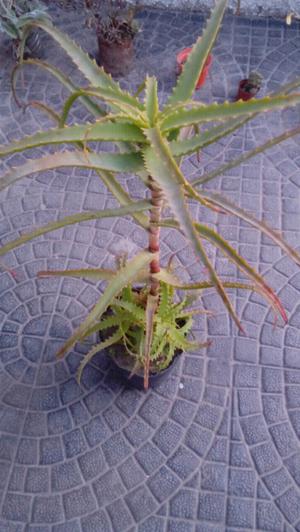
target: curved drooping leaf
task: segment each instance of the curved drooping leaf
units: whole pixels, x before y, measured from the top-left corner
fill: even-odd
[[[77,86],[66,76],[62,73],[59,69],[52,65],[37,59],[28,58],[19,63],[16,64],[12,72],[11,81],[13,94],[16,101],[21,108],[23,105],[17,97],[16,94],[16,76],[20,68],[27,65],[35,65],[39,67],[44,69],[52,75],[66,88],[72,93],[79,90]],[[106,111],[103,109],[91,99],[86,96],[81,96],[81,100],[90,113],[96,117],[97,117],[106,115]]]
[[[96,171],[100,178],[108,189],[117,200],[122,206],[126,206],[131,204],[132,200],[128,193],[123,188],[115,177],[111,172],[103,171],[96,170]],[[137,223],[143,227],[143,228],[148,229],[149,224],[149,220],[147,216],[141,212],[132,213],[133,218],[135,219]]]
[[[109,87],[118,91],[120,90],[119,84],[115,82],[110,75],[105,72],[103,68],[98,66],[95,60],[90,59],[89,55],[82,50],[70,37],[51,24],[43,21],[39,21],[30,23],[30,26],[41,28],[51,36],[65,51],[80,71],[92,85],[105,88]]]
[[[206,197],[217,206],[221,208],[229,214],[231,214],[240,218],[259,230],[268,237],[276,243],[287,255],[299,265],[300,265],[300,254],[294,249],[283,239],[279,233],[269,227],[265,222],[258,220],[252,215],[243,209],[237,206],[229,200],[223,196],[217,193],[213,192],[204,191],[200,193],[205,197]]]
[[[283,307],[278,298],[270,286],[265,282],[263,278],[233,247],[214,230],[203,224],[195,223],[195,227],[203,237],[215,245],[232,263],[236,265],[239,270],[246,274],[247,277],[257,285],[259,291],[272,307],[275,313],[279,313],[285,322],[287,322],[287,317]]]
[[[93,88],[80,89],[73,91],[66,101],[62,112],[61,125],[64,125],[66,121],[71,108],[78,98],[87,97],[93,97],[101,100],[110,105],[113,110],[119,111],[137,122],[144,124],[145,120],[143,114],[144,109],[140,102],[136,102],[134,97],[126,93],[119,93],[109,88],[103,89],[105,88],[91,87]]]
[[[100,319],[102,315],[106,310],[113,299],[123,288],[134,280],[139,271],[145,268],[154,258],[154,254],[144,250],[131,260],[117,272],[116,276],[109,282],[103,294],[100,298],[87,317],[76,330],[59,351],[57,356],[62,357],[75,343],[83,338],[86,332],[95,322],[95,321]]]
[[[136,202],[131,202],[127,206],[119,208],[100,211],[93,211],[75,214],[63,218],[57,221],[52,222],[20,237],[12,242],[9,242],[0,248],[0,256],[2,256],[10,251],[27,242],[35,238],[66,226],[75,224],[80,222],[110,217],[118,217],[150,209],[151,207],[151,203],[146,201],[140,201]]]
[[[167,106],[175,104],[182,101],[187,101],[192,95],[195,89],[199,76],[203,69],[206,60],[209,54],[217,36],[223,17],[226,8],[227,0],[219,0],[202,34],[197,40],[192,49],[183,68],[183,70],[177,81],[172,93],[167,102]]]
[[[138,127],[132,124],[124,123],[115,123],[110,121],[100,122],[56,128],[38,132],[33,135],[24,137],[20,140],[15,141],[8,145],[0,146],[0,157],[9,154],[46,145],[65,143],[70,143],[96,141],[111,141],[138,142],[142,143],[146,142],[144,135]]]
[[[22,178],[31,174],[54,169],[61,167],[77,167],[106,170],[114,172],[136,172],[143,168],[143,161],[139,154],[135,153],[130,154],[110,153],[103,152],[98,154],[91,152],[76,151],[71,151],[59,152],[45,156],[39,159],[32,159],[20,166],[13,168],[6,174],[0,178],[0,191]]]
[[[183,106],[162,116],[160,126],[163,133],[179,127],[184,127],[203,122],[218,121],[222,121],[228,119],[233,119],[243,115],[253,115],[259,112],[265,112],[274,109],[282,109],[290,106],[294,106],[300,103],[300,94],[296,93],[294,94],[273,96],[271,97],[268,96],[261,99],[252,99],[247,101],[225,102],[220,104],[216,103],[206,105],[198,102],[189,102],[190,108]]]
[[[98,352],[103,350],[118,342],[122,337],[122,332],[118,330],[117,330],[107,339],[99,343],[92,347],[90,351],[86,354],[80,363],[78,368],[77,375],[77,380],[79,384],[80,384],[83,371],[86,366]]]
[[[120,88],[120,85],[112,78],[110,74],[107,74],[103,68],[98,66],[95,60],[90,59],[89,55],[87,54],[69,37],[52,25],[42,21],[38,21],[31,24],[41,28],[45,31],[62,47],[85,77],[88,79],[89,83],[95,87],[114,92],[117,98],[130,98],[131,101],[135,103],[136,107],[140,108],[141,105],[138,99]]]
[[[161,282],[171,286],[178,289],[190,291],[191,290],[201,290],[206,289],[215,288],[213,281],[204,281],[189,283],[184,283],[180,282],[178,278],[174,274],[165,271],[161,271],[153,276]],[[244,289],[258,292],[260,293],[258,285],[252,285],[245,283],[239,282],[223,281],[223,287],[230,289]]]
[[[194,186],[200,185],[212,180],[213,179],[218,176],[222,176],[224,172],[229,170],[238,166],[247,160],[266,151],[268,149],[292,137],[300,134],[300,126],[292,130],[288,131],[269,140],[263,144],[245,153],[239,157],[228,162],[220,166],[215,170],[203,175],[202,177],[192,182],[191,185]]]
[[[145,149],[144,155],[146,166],[150,174],[155,180],[163,192],[173,213],[186,237],[187,237],[197,257],[201,260],[208,271],[211,279],[215,286],[217,291],[228,311],[239,328],[241,329],[241,325],[227,296],[222,284],[208,258],[200,239],[194,226],[185,201],[184,190],[184,186],[186,182],[170,151],[167,141],[163,138],[158,127],[146,130],[145,133],[151,143],[151,147]]]
[[[107,280],[111,280],[115,276],[117,272],[113,270],[102,268],[91,268],[87,269],[83,268],[81,269],[54,270],[47,270],[38,272],[38,277],[51,277],[62,276],[78,278],[86,278],[91,279],[95,281]]]

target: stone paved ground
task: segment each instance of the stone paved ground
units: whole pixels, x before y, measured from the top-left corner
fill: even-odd
[[[73,376],[86,346],[79,346],[63,361],[56,361],[53,354],[97,298],[99,286],[71,279],[36,280],[37,270],[69,266],[111,264],[121,248],[132,251],[145,245],[144,235],[130,220],[90,223],[51,234],[8,255],[5,262],[16,270],[16,279],[7,272],[1,273],[0,405],[0,532],[134,532],[226,532],[254,530],[286,532],[300,529],[300,339],[300,270],[285,258],[269,240],[231,217],[206,215],[206,221],[218,224],[218,229],[273,283],[289,314],[288,326],[274,328],[271,315],[263,302],[255,296],[238,293],[235,302],[248,333],[246,338],[235,331],[213,293],[203,297],[204,307],[216,310],[216,317],[198,322],[199,335],[214,340],[208,351],[181,356],[169,376],[146,393],[127,387],[116,377],[107,358],[102,355],[86,370],[81,389]],[[226,17],[214,54],[214,62],[207,84],[198,96],[208,100],[234,97],[237,83],[250,68],[256,68],[265,76],[264,90],[277,88],[279,83],[300,75],[299,26],[285,27],[282,22]],[[299,169],[300,160],[298,137],[216,180],[213,186],[283,232],[288,241],[298,246],[300,237]],[[61,171],[24,180],[1,196],[0,231],[2,244],[39,223],[55,219],[59,214],[114,204],[102,185],[90,173]],[[143,30],[139,37],[136,63],[127,84],[136,85],[139,75],[147,72],[159,74],[161,99],[174,83],[174,53],[192,42],[204,23],[200,14],[149,12],[140,13]],[[299,108],[260,119],[216,146],[200,154],[204,167],[211,168],[299,120]],[[0,142],[37,130],[48,121],[37,109],[22,113],[13,102],[8,81],[13,62],[2,51],[0,77]],[[58,107],[66,94],[54,80],[36,69],[27,69],[19,83],[18,95],[23,98],[43,99]],[[178,251],[178,265],[185,264],[188,278],[195,278],[197,267],[183,239],[170,232],[163,235],[163,254]],[[93,51],[94,40],[83,28],[81,13],[55,12],[59,24],[88,49]],[[68,74],[75,74],[73,67],[49,40],[45,38],[45,55]],[[227,278],[236,273],[219,255],[213,257],[220,272]],[[191,177],[199,174],[198,162],[194,158],[184,164]],[[126,182],[129,190],[140,196],[143,192],[130,177]],[[76,119],[85,117],[78,107]],[[25,157],[18,155],[14,159],[20,163]]]

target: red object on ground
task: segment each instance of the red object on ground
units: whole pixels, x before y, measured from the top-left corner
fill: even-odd
[[[238,93],[236,97],[236,101],[240,100],[247,101],[256,96],[257,92],[259,91],[259,87],[255,87],[253,84],[253,88],[249,91],[250,90],[245,91],[244,88],[247,85],[249,85],[249,81],[248,79],[244,79],[240,81],[239,86]]]
[[[207,58],[205,64],[197,82],[196,89],[198,89],[205,83],[212,61],[212,55],[210,54]],[[184,64],[188,56],[192,49],[191,46],[190,48],[186,48],[179,52],[176,57],[177,67],[177,74],[179,75],[181,72]]]

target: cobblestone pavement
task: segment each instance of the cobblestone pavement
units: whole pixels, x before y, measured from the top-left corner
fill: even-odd
[[[38,270],[87,265],[111,265],[121,249],[133,252],[145,245],[145,235],[128,219],[87,223],[50,234],[7,255],[6,264],[14,269],[16,278],[3,271],[0,276],[0,318],[2,333],[0,340],[0,432],[0,532],[134,532],[226,532],[254,530],[281,532],[300,530],[300,334],[300,272],[268,239],[231,217],[204,214],[207,222],[217,223],[218,229],[274,285],[289,314],[288,326],[273,328],[273,319],[266,305],[256,296],[237,293],[235,303],[248,334],[242,337],[232,326],[213,292],[203,297],[204,307],[216,310],[216,317],[197,321],[198,336],[214,340],[208,351],[180,356],[170,374],[146,393],[125,386],[114,373],[108,359],[102,354],[87,368],[80,388],[74,376],[79,360],[88,347],[80,345],[62,361],[55,361],[54,353],[98,297],[99,285],[71,279],[35,279]],[[216,48],[209,80],[197,96],[206,100],[234,98],[238,82],[253,67],[263,74],[265,80],[264,91],[276,89],[280,83],[300,75],[299,25],[288,27],[278,21],[226,17]],[[213,186],[281,231],[295,247],[300,242],[299,136],[217,179]],[[24,180],[1,195],[0,232],[2,244],[38,224],[57,218],[58,214],[115,204],[99,181],[88,172],[59,170]],[[174,58],[176,50],[191,44],[203,25],[201,14],[151,11],[140,13],[142,32],[138,35],[136,63],[126,84],[137,86],[139,77],[147,72],[159,75],[162,100],[174,82]],[[299,121],[299,109],[262,117],[213,148],[208,148],[201,153],[202,168],[211,168]],[[25,114],[14,105],[8,77],[13,65],[2,44],[0,79],[0,143],[45,126],[48,120],[38,109],[28,109]],[[24,99],[41,99],[59,107],[66,94],[52,77],[29,66],[18,82],[18,95]],[[163,255],[177,252],[178,264],[186,266],[186,279],[197,278],[196,263],[183,238],[171,231],[163,233]],[[96,42],[84,27],[81,13],[53,11],[58,24],[91,52]],[[75,69],[48,38],[44,39],[45,57],[76,79]],[[212,258],[225,279],[237,273],[219,254]],[[198,163],[193,158],[185,162],[185,169],[191,177],[199,174]],[[144,194],[133,178],[126,178],[127,188],[137,196]],[[78,106],[76,120],[86,116]],[[10,159],[22,163],[23,154]]]

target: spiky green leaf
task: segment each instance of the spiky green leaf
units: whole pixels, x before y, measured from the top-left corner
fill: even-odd
[[[122,332],[118,330],[117,330],[106,340],[103,341],[92,347],[90,351],[86,354],[80,363],[77,373],[77,380],[79,384],[80,384],[83,371],[86,366],[98,352],[103,350],[107,348],[121,340],[122,336]]]
[[[192,95],[196,86],[199,77],[203,69],[206,60],[209,54],[217,36],[223,17],[227,2],[227,0],[219,0],[216,7],[213,11],[201,36],[197,40],[192,49],[183,68],[183,70],[177,81],[177,83],[166,105],[171,105],[188,100]]]
[[[116,271],[108,269],[100,268],[91,268],[87,269],[84,268],[80,269],[56,270],[47,270],[38,272],[38,277],[64,276],[69,277],[82,278],[86,278],[98,281],[99,280],[110,280],[116,275]]]
[[[111,172],[97,170],[97,174],[98,174],[100,178],[111,193],[117,200],[122,206],[126,206],[132,203],[131,198]],[[149,225],[149,219],[144,213],[131,213],[136,222],[144,228],[147,229]]]
[[[86,152],[78,151],[71,151],[59,152],[45,156],[39,159],[32,159],[22,165],[12,169],[0,179],[0,191],[22,178],[31,174],[54,169],[61,167],[76,167],[105,170],[116,172],[138,172],[143,166],[142,158],[136,153],[129,154],[107,153],[105,152],[97,154],[92,152]]]
[[[207,105],[196,102],[190,102],[190,108],[180,107],[166,115],[162,115],[161,126],[161,131],[166,132],[179,127],[184,127],[202,122],[221,121],[228,119],[234,119],[243,115],[254,115],[259,112],[263,112],[294,106],[300,103],[300,94],[296,93],[294,94],[273,96],[271,97],[268,96],[261,99],[252,99],[248,101],[226,102],[220,104],[216,103]]]
[[[59,352],[57,357],[62,357],[76,342],[83,338],[87,330],[94,324],[96,320],[99,320],[117,294],[127,285],[133,281],[140,270],[144,269],[153,259],[153,254],[144,250],[131,260],[122,268],[118,271],[116,275],[108,284],[103,294],[87,317],[76,330],[71,337],[66,342]]]
[[[229,300],[223,287],[221,282],[208,258],[200,239],[194,226],[185,201],[184,190],[185,180],[180,170],[171,154],[167,141],[162,136],[158,128],[157,126],[144,132],[151,143],[151,147],[145,149],[145,162],[150,174],[162,189],[172,211],[179,224],[181,229],[191,244],[197,258],[201,260],[204,265],[208,270],[211,279],[225,306],[239,328],[241,328],[239,321]]]
[[[159,109],[157,89],[157,81],[155,77],[148,77],[148,75],[146,79],[145,90],[145,103],[146,113],[150,127],[152,127],[156,124]]]
[[[98,66],[95,60],[90,59],[89,55],[82,50],[71,38],[50,23],[47,23],[43,21],[38,21],[29,25],[41,28],[53,38],[65,51],[80,71],[93,86],[107,88],[109,87],[116,90],[120,90],[119,85],[113,80],[111,76],[106,73],[103,68]]]
[[[68,216],[56,221],[52,222],[33,231],[29,233],[25,234],[11,242],[9,242],[0,248],[0,256],[2,256],[10,251],[31,240],[40,236],[69,225],[91,220],[95,220],[103,218],[124,216],[130,214],[137,213],[151,208],[151,203],[146,201],[139,201],[137,202],[130,202],[125,206],[120,208],[86,212]]]
[[[211,128],[189,138],[171,141],[170,146],[171,151],[174,157],[179,157],[194,153],[203,148],[219,140],[225,136],[231,133],[243,125],[244,122],[241,123],[241,118],[233,120],[229,120],[222,124]]]
[[[204,191],[200,193],[212,202],[218,207],[219,207],[228,213],[237,216],[262,232],[264,234],[272,240],[293,260],[300,266],[300,254],[294,249],[283,239],[279,233],[269,227],[265,222],[258,220],[252,215],[243,209],[237,206],[228,199],[221,195],[217,193],[213,192]]]
[[[32,135],[23,138],[8,145],[0,146],[0,156],[2,156],[41,146],[54,144],[83,142],[96,141],[111,141],[138,142],[142,143],[146,141],[145,137],[139,128],[133,124],[123,123],[103,122],[99,121],[94,123],[51,129],[45,131],[41,131]]]
[[[220,166],[215,170],[206,174],[202,177],[192,182],[191,185],[194,186],[200,185],[212,180],[213,179],[218,176],[221,176],[227,171],[238,166],[249,159],[264,152],[274,146],[292,137],[300,134],[300,127],[298,127],[286,132],[271,139],[259,146],[250,151],[245,153],[239,157],[228,162]]]
[[[52,65],[37,59],[28,58],[19,63],[16,64],[12,72],[11,80],[13,93],[15,98],[17,102],[21,108],[22,104],[17,97],[16,92],[16,88],[17,74],[20,68],[27,65],[35,65],[45,70],[55,77],[60,83],[72,93],[79,90],[77,86],[71,81],[69,77],[65,76],[59,69]],[[86,96],[81,96],[80,100],[85,106],[92,115],[96,117],[102,116],[106,115],[106,111],[103,109],[91,99]]]
[[[93,97],[101,100],[110,105],[111,108],[115,111],[124,113],[125,116],[130,117],[132,121],[136,121],[138,123],[145,124],[145,118],[143,114],[143,107],[141,103],[129,94],[122,91],[116,91],[110,88],[92,88],[80,89],[72,93],[67,99],[62,112],[61,123],[60,125],[64,125],[66,121],[71,108],[78,98],[87,97]]]

